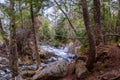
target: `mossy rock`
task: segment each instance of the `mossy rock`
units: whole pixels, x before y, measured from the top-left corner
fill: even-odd
[[[33,64],[33,61],[29,60],[28,60],[24,62],[25,65],[29,65]]]

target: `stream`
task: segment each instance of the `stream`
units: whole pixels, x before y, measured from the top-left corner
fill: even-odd
[[[41,48],[44,50],[54,54],[54,56],[52,56],[52,57],[48,59],[46,63],[41,63],[41,66],[46,66],[46,65],[51,63],[55,61],[63,59],[67,61],[68,63],[74,60],[75,56],[75,55],[71,53],[67,53],[68,51],[69,46],[64,47],[60,47],[58,48],[48,45],[43,45],[38,47]],[[3,66],[0,66],[0,80],[9,80],[11,77],[11,71],[9,67],[7,66],[4,67],[5,66],[1,67]],[[19,66],[19,69],[23,71],[26,70],[32,69],[36,69],[36,64],[31,64],[33,65],[23,65]]]

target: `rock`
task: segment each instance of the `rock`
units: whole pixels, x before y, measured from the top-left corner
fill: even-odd
[[[67,74],[67,70],[68,64],[65,60],[59,60],[61,61],[57,61],[47,65],[46,67],[41,70],[37,72],[36,73],[33,77],[33,79],[31,80],[37,80],[45,78],[54,77],[62,77],[66,75]]]
[[[0,64],[7,65],[9,64],[9,60],[7,58],[1,57],[0,58]]]
[[[25,70],[27,71],[22,71],[21,74],[23,78],[30,77],[32,77],[35,73],[35,71],[29,70]]]
[[[82,60],[77,60],[76,62],[75,69],[75,73],[77,76],[79,78],[83,77],[86,72],[87,72],[86,63]]]
[[[0,70],[0,75],[2,75],[6,73],[2,70]]]
[[[8,67],[8,66],[1,64],[0,65],[0,69],[7,67]]]
[[[20,66],[20,68],[22,71],[27,70],[36,70],[36,65],[34,64],[30,65],[24,65]]]
[[[53,55],[54,57],[54,53],[50,52],[47,51],[41,48],[39,49],[39,53],[41,61],[42,62],[47,62],[49,58],[50,59]]]
[[[21,75],[19,75],[14,78],[8,79],[11,80],[25,80],[27,79],[23,79]],[[9,80],[7,79],[2,79],[5,80]],[[0,80],[2,80],[1,78]]]
[[[55,53],[51,53],[41,48],[40,47],[39,54],[41,58],[43,58],[47,59],[55,55],[53,54]]]
[[[80,48],[80,43],[77,39],[74,43],[70,43],[69,46],[68,53],[72,53],[77,55]]]

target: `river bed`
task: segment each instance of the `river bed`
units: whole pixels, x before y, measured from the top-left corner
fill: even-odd
[[[54,56],[52,56],[52,57],[48,59],[46,63],[41,63],[41,66],[44,66],[42,67],[46,66],[46,65],[51,63],[55,61],[63,59],[67,61],[68,63],[74,60],[75,56],[75,55],[71,53],[67,53],[68,51],[69,46],[63,47],[65,48],[62,47],[58,48],[48,45],[43,45],[41,46],[38,47],[44,49],[44,50],[54,54]],[[0,80],[7,79],[5,80],[9,80],[11,77],[11,71],[9,67],[8,66],[6,67],[2,67],[0,73]],[[32,69],[36,69],[36,64],[31,64],[33,65],[21,65],[20,64],[19,69],[23,71],[26,70]]]

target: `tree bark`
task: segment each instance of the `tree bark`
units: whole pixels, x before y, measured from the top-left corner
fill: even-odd
[[[118,16],[116,24],[115,33],[120,35],[120,0],[118,0],[119,6],[118,12]],[[116,35],[115,41],[118,42],[119,41],[119,37],[117,36]]]
[[[100,15],[101,17],[100,12],[101,14],[100,9],[100,0],[95,0],[93,1],[94,5],[94,23],[96,34],[96,45],[100,45],[98,44],[103,43],[103,36],[101,28]]]
[[[17,50],[16,37],[16,32],[15,21],[14,8],[14,1],[12,0],[10,0],[10,47],[9,45],[10,51],[10,67],[12,71],[12,76],[13,78],[18,75],[18,55]]]
[[[20,18],[20,23],[22,29],[23,27],[23,18],[21,5],[21,0],[19,0],[19,6]]]
[[[33,39],[35,47],[35,52],[36,58],[37,70],[39,68],[40,64],[40,57],[38,52],[37,39],[36,35],[35,24],[33,11],[32,0],[31,0],[30,7],[30,12],[32,25],[33,37],[35,39]]]
[[[87,32],[89,43],[89,55],[86,67],[87,67],[89,71],[94,67],[93,64],[94,66],[95,58],[95,52],[96,54],[95,49],[95,45],[94,36],[92,30],[90,26],[89,16],[88,12],[88,8],[86,0],[81,0],[82,2],[83,16],[84,22]]]

